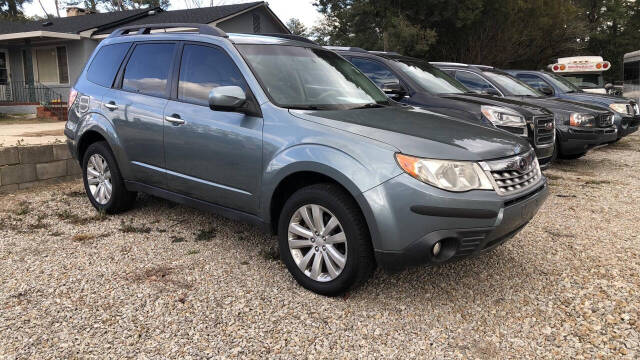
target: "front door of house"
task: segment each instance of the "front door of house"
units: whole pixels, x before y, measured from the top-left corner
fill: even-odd
[[[9,83],[9,55],[7,50],[0,49],[0,101],[7,101],[11,100],[11,96],[8,85]]]

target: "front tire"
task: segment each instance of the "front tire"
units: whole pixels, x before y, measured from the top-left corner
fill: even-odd
[[[87,148],[82,161],[83,178],[85,190],[90,201],[96,210],[110,214],[115,214],[128,210],[132,206],[136,196],[136,192],[131,192],[126,189],[116,161],[107,143],[103,141],[93,143]]]
[[[328,183],[308,186],[297,191],[286,201],[280,216],[278,230],[280,256],[290,272],[299,284],[309,290],[322,295],[331,296],[340,295],[364,283],[371,275],[375,267],[375,262],[369,232],[361,211],[351,196],[340,187]]]

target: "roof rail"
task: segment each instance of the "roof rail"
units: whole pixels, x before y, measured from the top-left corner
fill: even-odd
[[[336,51],[343,51],[362,52],[369,52],[366,50],[358,47],[354,47],[334,46],[322,46],[326,49]]]
[[[393,51],[368,51],[371,53],[385,55],[390,55],[403,56],[400,53]]]
[[[309,43],[317,45],[317,43],[305,37],[297,35],[292,34],[274,33],[261,33],[259,34],[255,34],[257,35],[274,37],[287,39],[292,40]]]
[[[453,62],[429,62],[431,65],[438,66],[438,65],[443,66],[461,66],[466,67],[470,66],[468,64]]]
[[[486,65],[474,64],[470,64],[470,66],[472,66],[485,69],[494,69],[494,67],[492,66]]]
[[[134,25],[117,28],[108,37],[108,38],[126,35],[135,35],[150,34],[152,29],[186,28],[193,28],[198,29],[199,34],[209,35],[221,37],[228,37],[228,35],[222,30],[214,26],[197,23],[162,23],[160,24],[152,24]],[[138,30],[134,32],[131,30]]]

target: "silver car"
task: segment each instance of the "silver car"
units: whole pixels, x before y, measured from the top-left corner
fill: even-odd
[[[117,29],[97,47],[71,92],[69,116],[65,131],[70,149],[82,166],[87,196],[97,210],[115,214],[131,207],[139,191],[259,225],[278,236],[281,257],[295,279],[305,288],[324,295],[338,295],[368,280],[377,265],[394,270],[417,264],[436,264],[486,252],[514,236],[532,219],[548,195],[548,187],[532,148],[525,140],[499,130],[400,105],[388,99],[367,77],[336,53],[293,37],[227,34],[212,26],[192,24],[163,24]],[[188,30],[180,32],[151,32],[158,27]]]

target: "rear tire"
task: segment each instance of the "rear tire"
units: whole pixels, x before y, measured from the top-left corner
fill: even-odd
[[[136,198],[137,193],[128,191],[125,186],[116,161],[107,143],[103,141],[91,143],[85,152],[82,162],[83,178],[85,190],[90,201],[96,210],[110,214],[114,214],[126,211],[131,208]]]
[[[322,295],[331,296],[340,295],[362,284],[371,276],[376,266],[368,228],[358,205],[348,193],[338,186],[330,183],[322,183],[308,186],[297,191],[286,201],[278,221],[278,231],[280,256],[290,272],[299,284],[309,290]]]

